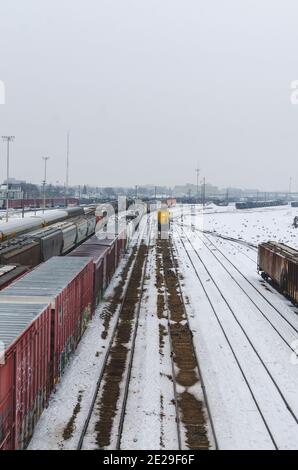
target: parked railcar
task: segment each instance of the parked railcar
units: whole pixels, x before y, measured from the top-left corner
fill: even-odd
[[[32,435],[37,420],[48,401],[50,393],[49,381],[51,356],[51,307],[49,302],[40,301],[39,303],[32,302],[29,297],[20,301],[7,301],[0,299],[0,338],[4,345],[4,356],[0,364],[0,450],[24,449]]]
[[[41,254],[40,243],[36,241],[28,239],[20,238],[21,239],[16,239],[0,244],[0,264],[18,264],[23,266],[34,267],[41,263]]]
[[[24,274],[29,270],[29,267],[25,266],[13,265],[0,265],[0,291],[9,285],[18,278],[22,276]]]
[[[274,285],[276,285],[281,292],[291,300],[294,304],[298,304],[298,251],[284,244],[270,241],[265,243],[260,244],[258,248],[258,270],[264,279],[270,279]]]
[[[4,290],[0,292],[0,301],[4,295],[7,299],[9,296],[18,297],[50,298],[55,314],[55,331],[54,338],[55,356],[53,366],[53,373],[52,382],[56,383],[59,379],[62,373],[70,355],[74,350],[84,331],[87,323],[91,316],[93,268],[92,262],[90,258],[82,258],[78,259],[72,258],[53,257],[30,272]]]
[[[281,200],[271,200],[267,201],[257,201],[237,202],[235,205],[236,209],[244,209],[259,208],[272,207],[276,206],[287,205],[287,201]]]
[[[92,236],[90,235],[94,234],[96,226],[96,220],[95,216],[90,216],[88,217],[87,218],[87,237]]]
[[[24,238],[30,239],[36,241],[40,244],[40,251],[41,255],[40,262],[46,261],[54,256],[58,256],[62,253],[63,239],[63,235],[61,229],[54,227],[49,227],[37,231],[31,232]]]
[[[25,198],[23,199],[10,199],[8,202],[8,207],[15,209],[21,209],[24,207],[29,207],[36,208],[43,207],[44,202],[44,198],[33,198],[29,199]],[[65,198],[63,197],[55,197],[53,198],[46,198],[45,202],[47,207],[51,207],[64,206],[69,204],[77,206],[79,202],[78,198],[70,197]],[[0,209],[6,209],[6,199],[0,201]]]
[[[73,223],[76,225],[77,229],[77,233],[76,244],[78,244],[87,238],[88,228],[88,222],[86,217],[79,217],[73,219]]]
[[[8,239],[16,237],[16,236],[33,230],[42,227],[42,219],[37,217],[27,217],[23,219],[12,219],[7,222],[0,222],[0,242],[4,241]]]
[[[61,254],[65,254],[69,251],[74,248],[76,244],[77,232],[77,227],[71,220],[69,221],[61,222],[53,225],[52,227],[55,228],[60,229],[62,232],[62,236],[63,240]]]
[[[103,290],[107,285],[123,251],[126,237],[118,236],[111,238],[108,233],[103,239],[93,236],[77,249],[77,255],[52,258],[28,273],[0,292],[0,340],[4,342],[4,363],[0,362],[0,449],[22,449],[26,447],[32,435],[37,419],[46,405],[55,384],[59,381],[71,353],[75,350],[93,311],[92,307],[98,302]],[[99,269],[94,273],[96,264]],[[84,257],[84,250],[88,257]]]
[[[106,274],[107,270],[107,256],[109,251],[108,247],[102,245],[94,244],[87,243],[85,242],[70,252],[67,256],[74,257],[91,257],[93,261],[94,267],[93,290],[93,309],[97,306],[102,297],[105,290],[107,286],[107,278]]]
[[[27,216],[23,218],[19,218],[11,219],[7,222],[0,222],[0,242],[17,236],[52,224],[59,221],[67,219],[69,217],[67,212],[62,210],[53,210],[51,211],[46,211],[40,215],[32,216]]]
[[[106,234],[101,235],[105,238],[101,238],[97,235],[92,236],[89,240],[84,243],[87,245],[97,245],[101,246],[106,247],[106,285],[109,284],[114,273],[116,268],[116,240],[115,236],[110,235],[110,239],[103,236]]]
[[[68,217],[74,217],[82,215],[85,215],[85,212],[84,207],[80,207],[78,206],[76,207],[67,207],[63,209],[68,213]]]

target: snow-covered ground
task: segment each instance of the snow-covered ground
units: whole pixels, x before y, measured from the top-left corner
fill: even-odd
[[[170,359],[170,352],[169,337],[165,335],[162,355],[159,349],[159,324],[167,325],[166,319],[157,319],[157,302],[156,277],[155,273],[156,267],[156,251],[153,243],[149,255],[145,285],[144,300],[141,308],[130,385],[130,392],[127,403],[126,416],[134,416],[134,420],[125,419],[121,444],[122,449],[178,449],[176,415],[172,401],[173,397],[173,384],[170,379],[172,372]]]
[[[298,249],[298,229],[293,227],[293,218],[298,215],[298,208],[293,208],[290,206],[278,206],[269,208],[265,208],[244,210],[237,210],[233,203],[226,207],[220,207],[212,204],[206,207],[202,216],[201,205],[193,206],[194,218],[202,217],[203,230],[216,232],[222,235],[236,238],[240,238],[256,245],[261,242],[270,240],[279,241],[292,246]],[[181,216],[181,209],[183,210],[184,218],[184,223],[190,223],[192,219],[190,206],[178,206],[173,209],[173,215],[174,219]]]
[[[295,352],[298,336],[298,309],[263,280],[257,272],[257,251],[254,245],[269,239],[278,240],[298,248],[297,231],[291,224],[298,210],[290,207],[237,211],[233,206],[223,207],[209,206],[203,214],[200,206],[177,206],[172,211],[172,228],[184,295],[195,347],[197,351],[212,422],[219,449],[298,449],[298,359]],[[171,373],[170,348],[167,335],[160,353],[160,327],[164,319],[157,317],[156,252],[153,246],[149,255],[143,299],[140,314],[121,447],[125,449],[177,449],[177,433],[173,403],[173,387],[170,378]],[[75,449],[90,405],[116,318],[111,319],[108,336],[105,340],[101,338],[103,303],[98,309],[50,402],[38,423],[29,449]],[[79,411],[75,415],[73,435],[67,439],[63,438],[63,433],[79,402]],[[107,300],[119,280],[124,259],[106,295]],[[248,242],[252,245],[223,238],[219,235]]]
[[[195,225],[196,217],[193,211],[199,211],[198,207],[192,209],[184,207],[182,219],[178,206],[173,212],[173,228],[181,271],[184,277],[183,289],[189,300],[190,318],[195,346],[197,350],[219,448],[224,449],[298,449],[298,369],[295,352],[295,342],[298,338],[298,322],[297,309],[288,301],[263,281],[256,271],[257,251],[252,247],[202,233]],[[226,208],[217,208],[204,216],[204,230],[235,238],[241,238],[254,244],[264,240],[276,239],[297,247],[297,230],[291,227],[292,220],[297,210],[286,207],[240,212]]]

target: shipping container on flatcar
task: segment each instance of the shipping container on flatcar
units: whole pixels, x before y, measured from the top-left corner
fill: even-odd
[[[270,279],[279,289],[283,294],[290,298],[292,302],[298,304],[298,251],[284,244],[270,241],[265,243],[260,244],[258,248],[258,270],[265,279]]]
[[[50,393],[49,374],[51,343],[51,308],[49,303],[32,301],[29,297],[22,301],[4,300],[0,299],[0,340],[4,346],[4,351],[0,365],[0,450],[25,449],[32,435],[34,427],[48,401]]]
[[[20,277],[27,272],[28,272],[29,268],[29,267],[25,266],[13,265],[0,265],[0,290],[4,289],[6,287],[12,283],[12,282]]]
[[[51,376],[50,381],[53,384],[57,383],[71,354],[75,349],[83,333],[92,314],[93,286],[93,263],[91,258],[53,257],[0,292],[0,299],[8,300],[11,298],[26,299],[27,297],[39,299],[49,299],[53,310],[52,319],[53,324],[52,337]]]

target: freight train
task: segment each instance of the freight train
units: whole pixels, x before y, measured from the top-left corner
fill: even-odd
[[[26,449],[36,423],[43,410],[47,406],[51,392],[59,381],[71,355],[75,350],[102,295],[109,283],[122,255],[138,225],[142,213],[116,235],[107,233],[91,237],[66,257],[53,257],[28,273],[24,274],[11,285],[0,292],[0,341],[4,349],[1,356],[0,349],[0,450]]]
[[[88,209],[85,210],[83,207],[74,207],[68,208],[46,211],[37,215],[31,216],[27,216],[23,218],[12,218],[7,221],[9,222],[0,222],[0,242],[34,230],[48,226],[56,222],[63,221],[75,216],[84,215]]]
[[[287,201],[279,200],[274,200],[272,201],[253,201],[241,202],[237,202],[235,205],[236,209],[245,209],[258,208],[271,207],[276,206],[287,205]]]
[[[26,207],[31,208],[36,208],[43,207],[44,203],[44,198],[33,198],[29,199],[25,198],[23,199],[9,199],[8,204],[9,209],[21,209]],[[79,205],[79,198],[70,197],[64,198],[66,197],[55,197],[53,198],[46,198],[45,203],[46,207],[55,207],[60,206],[62,207],[66,205]],[[0,209],[6,209],[6,199],[0,201]]]
[[[258,270],[264,279],[266,280],[270,279],[273,284],[279,289],[281,293],[287,297],[296,305],[298,304],[298,251],[282,243],[268,241],[259,245],[258,250]]]
[[[47,227],[25,233],[15,238],[9,239],[7,241],[0,243],[0,264],[4,265],[11,264],[16,264],[32,268],[49,259],[53,256],[57,256],[65,254],[92,235],[95,231],[96,223],[96,216],[91,214],[89,215],[80,215],[64,221],[53,224]]]

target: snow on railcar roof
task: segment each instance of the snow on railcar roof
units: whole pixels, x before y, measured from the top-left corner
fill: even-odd
[[[0,292],[0,297],[15,296],[24,296],[49,297],[54,296],[61,292],[65,287],[88,263],[91,259],[91,257],[53,257],[30,272],[23,277],[17,280],[11,285]]]
[[[4,349],[6,350],[30,324],[43,312],[44,312],[49,305],[47,302],[39,303],[31,303],[30,299],[19,302],[14,302],[2,301],[0,298],[0,340],[4,345]]]

